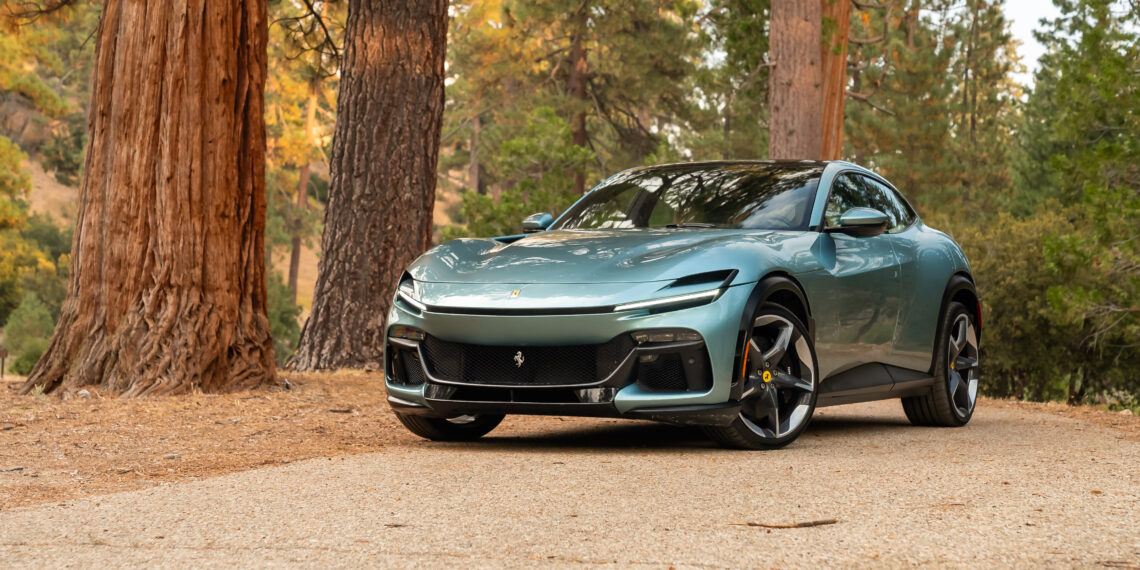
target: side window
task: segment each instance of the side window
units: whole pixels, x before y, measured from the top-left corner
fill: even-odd
[[[887,230],[891,234],[905,229],[911,223],[913,214],[893,189],[871,177],[863,176],[863,180],[871,194],[871,198],[875,208],[885,213],[890,219]]]
[[[848,173],[838,175],[832,184],[831,193],[826,206],[824,217],[828,227],[838,227],[841,215],[853,207],[875,207],[858,176]]]

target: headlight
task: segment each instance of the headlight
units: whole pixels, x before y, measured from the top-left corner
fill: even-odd
[[[718,298],[723,292],[722,288],[655,299],[619,305],[614,308],[614,312],[642,309],[660,310],[665,309],[673,310],[687,306],[694,306],[709,303]]]
[[[424,311],[428,308],[418,300],[417,288],[414,279],[409,275],[405,273],[398,286],[397,294],[403,301],[419,311]]]

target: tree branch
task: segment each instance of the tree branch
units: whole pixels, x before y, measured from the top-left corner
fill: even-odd
[[[303,10],[300,15],[283,17],[276,20],[271,24],[280,24],[292,37],[293,42],[298,46],[298,52],[293,55],[286,55],[287,59],[297,59],[308,53],[317,53],[317,60],[315,70],[321,78],[333,76],[339,68],[342,48],[337,42],[324,15],[324,7],[339,0],[321,0],[318,7],[318,0],[299,0]],[[316,41],[309,40],[316,35]]]
[[[875,93],[866,94],[855,92],[847,91],[846,96],[866,104],[875,110],[894,117],[896,113],[877,104],[870,99]]]
[[[16,3],[16,7],[6,3],[3,6],[5,12],[4,16],[15,21],[17,25],[22,26],[33,23],[43,16],[52,14],[62,9],[72,6],[76,0],[50,0],[43,3],[32,1],[23,1]]]

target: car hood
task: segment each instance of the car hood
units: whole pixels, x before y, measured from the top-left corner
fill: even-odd
[[[778,251],[786,249],[806,249],[810,242],[799,245],[790,243],[808,232],[707,229],[637,229],[633,230],[558,230],[531,235],[508,244],[489,239],[459,239],[442,244],[423,255],[408,269],[415,280],[425,282],[484,284],[568,284],[637,283],[671,280],[699,273],[764,265],[764,251],[779,259]]]

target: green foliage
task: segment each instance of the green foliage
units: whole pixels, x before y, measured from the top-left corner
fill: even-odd
[[[1009,75],[1019,65],[1000,0],[942,0],[921,4],[900,0],[888,0],[887,9],[864,7],[852,11],[852,38],[883,37],[879,43],[853,44],[850,59],[857,63],[847,107],[845,126],[846,152],[855,162],[877,168],[902,189],[921,211],[992,211],[993,204],[1009,192],[1014,102],[1019,92]]]
[[[525,138],[537,115],[550,109],[567,124],[579,113],[585,116],[585,148],[591,151],[594,159],[584,166],[588,185],[617,170],[640,164],[671,141],[664,133],[685,121],[691,107],[687,83],[698,55],[699,39],[692,25],[699,5],[691,0],[605,0],[536,2],[532,0],[494,0],[453,3],[455,18],[449,34],[449,80],[440,169],[446,188],[470,187],[471,177],[457,178],[453,171],[480,171],[479,191],[508,192],[532,165],[525,161],[489,160],[505,142]],[[584,99],[572,92],[570,51],[576,37],[587,53]],[[565,130],[566,143],[572,138],[569,130]],[[476,137],[475,121],[481,126]]]
[[[27,218],[26,222],[20,233],[24,238],[33,242],[52,259],[57,259],[61,256],[69,254],[71,250],[73,229],[71,227],[61,228],[58,222],[49,215],[39,214],[33,214]]]
[[[462,217],[468,221],[467,227],[450,227],[443,230],[444,239],[472,236],[486,237],[519,233],[521,229],[521,220],[529,214],[546,211],[557,216],[575,200],[572,183],[574,172],[585,170],[595,157],[591,150],[571,144],[569,124],[551,108],[538,107],[526,119],[526,126],[518,136],[502,143],[490,160],[494,170],[505,174],[504,181],[508,187],[496,201],[492,197],[465,191],[463,198]]]
[[[947,224],[970,259],[983,305],[984,322],[982,347],[985,377],[981,387],[988,396],[1013,397],[1037,400],[1068,400],[1071,380],[1090,364],[1092,355],[1079,345],[1080,326],[1057,316],[1045,292],[1057,281],[1046,260],[1045,242],[1053,236],[1071,233],[1076,228],[1069,215],[1054,203],[1029,218],[1016,218],[1004,212],[989,224],[955,223],[951,220],[929,220],[935,224]]]
[[[1057,234],[1046,242],[1045,255],[1056,279],[1047,291],[1050,305],[1061,321],[1081,324],[1076,342],[1096,357],[1073,399],[1082,399],[1116,389],[1140,396],[1140,307],[1140,86],[1135,79],[1140,72],[1140,11],[1117,10],[1110,0],[1057,0],[1063,15],[1051,23],[1039,36],[1053,47],[1038,76],[1048,79],[1030,97],[1030,110],[1053,109],[1052,117],[1030,117],[1027,121],[1038,126],[1039,141],[1027,141],[1035,155],[1050,154],[1043,166],[1048,175],[1024,180],[1022,190],[1031,192],[1030,183],[1045,185],[1044,191],[1061,197],[1080,212],[1075,232]]]
[[[13,358],[9,369],[18,374],[27,374],[46,348],[54,327],[54,321],[47,306],[33,292],[27,292],[18,307],[12,312],[4,329],[5,346]]]
[[[279,272],[267,269],[267,282],[268,304],[267,309],[274,345],[275,357],[278,364],[283,366],[296,349],[300,334],[300,327],[298,323],[301,307],[292,303],[288,286]]]
[[[26,155],[10,140],[0,135],[0,230],[16,227],[22,222],[26,208],[22,200],[31,187],[30,179],[22,167],[22,161],[27,159]]]
[[[11,353],[15,355],[8,368],[12,373],[20,375],[25,375],[29,374],[48,347],[49,341],[45,339],[36,338],[29,341],[25,344],[22,350],[17,353]]]
[[[87,137],[85,116],[79,113],[75,113],[68,116],[65,121],[51,133],[50,138],[40,147],[41,163],[45,170],[54,172],[56,178],[60,183],[72,186],[77,186],[82,173],[83,159]]]
[[[703,58],[689,80],[689,86],[694,100],[685,114],[687,128],[678,135],[678,143],[684,150],[684,155],[695,160],[761,158],[767,155],[768,137],[766,128],[768,113],[766,104],[769,69],[765,57],[769,42],[768,25],[770,0],[733,0],[711,4],[702,18],[708,25],[698,26],[700,46],[706,52],[723,56]]]

